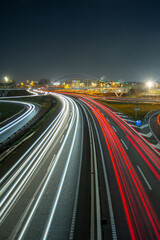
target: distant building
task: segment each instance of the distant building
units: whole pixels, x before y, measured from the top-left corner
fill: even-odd
[[[76,88],[80,87],[80,79],[75,79],[73,80],[72,81],[72,85],[71,83],[72,88]]]

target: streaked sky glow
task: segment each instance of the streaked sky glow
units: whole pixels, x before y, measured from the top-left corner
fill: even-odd
[[[52,80],[69,73],[84,73],[100,77],[105,76],[105,80],[117,80],[122,79],[128,81],[139,81],[144,79],[149,75],[156,79],[160,80],[160,18],[159,12],[160,8],[160,2],[155,0],[76,0],[62,1],[40,0],[8,0],[1,2],[2,16],[2,30],[1,38],[2,54],[0,60],[1,72],[2,76],[7,76],[18,81],[31,80],[39,80],[42,78],[48,78]]]

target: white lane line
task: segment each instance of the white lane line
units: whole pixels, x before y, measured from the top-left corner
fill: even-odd
[[[60,141],[61,144],[62,142],[64,137],[64,133]]]
[[[149,190],[153,190],[152,189],[146,178],[143,173],[139,166],[137,164],[137,167],[143,178],[147,185],[149,189]]]
[[[91,206],[90,231],[90,240],[95,239],[95,221],[97,224],[96,228],[97,230],[97,234],[96,238],[97,240],[101,240],[102,239],[101,224],[101,214],[100,205],[99,186],[98,176],[97,161],[96,150],[95,146],[95,142],[94,138],[93,131],[91,124],[86,111],[83,105],[81,104],[82,107],[85,113],[87,119],[89,132],[90,144],[90,150],[91,158],[90,156],[91,162]],[[96,212],[94,209],[96,205]],[[95,218],[96,215],[96,220]]]
[[[112,128],[113,128],[116,133],[117,131],[113,125]]]
[[[82,166],[82,160],[83,150],[84,134],[82,130],[81,147],[81,153],[79,167],[78,177],[76,191],[75,199],[74,203],[73,212],[72,218],[70,231],[69,240],[73,240],[74,238],[75,225],[76,221],[77,210],[78,200],[79,193],[80,183],[81,172]],[[82,129],[84,128],[84,123],[82,120]],[[83,121],[83,118],[82,119]]]
[[[121,141],[127,150],[128,150],[128,147],[127,146],[123,140],[122,138]]]
[[[88,109],[87,109],[93,121],[95,127],[98,140],[100,149],[101,156],[102,160],[103,170],[105,181],[106,190],[107,194],[107,197],[109,209],[110,221],[111,225],[112,235],[113,240],[117,240],[117,236],[115,223],[113,209],[110,190],[109,184],[108,177],[107,173],[105,169],[106,169],[104,161],[104,157],[102,148],[101,143],[98,132],[98,130],[95,123],[93,116],[91,114]],[[90,106],[91,109],[93,109],[92,106],[89,105],[84,102],[84,104]],[[84,101],[82,100],[81,100],[82,102]]]
[[[94,138],[93,134],[93,130],[91,127],[91,131],[93,142],[93,156],[94,162],[93,162],[95,170],[95,184],[96,190],[95,188],[96,200],[96,207],[97,223],[97,240],[101,240],[102,239],[101,226],[101,214],[100,203],[99,188],[98,173],[97,164],[96,151]]]
[[[52,167],[54,160],[55,160],[56,154],[54,154],[52,159],[48,167],[47,172],[49,172]]]
[[[120,115],[124,113],[118,112],[114,112],[119,115]]]
[[[110,122],[108,118],[105,119],[109,122]]]

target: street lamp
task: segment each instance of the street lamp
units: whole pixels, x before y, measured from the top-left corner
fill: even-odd
[[[5,81],[8,82],[8,77],[4,77]]]
[[[153,79],[148,79],[148,82],[147,80],[146,85],[148,89],[148,94],[150,91],[152,87],[153,89],[154,83],[152,80]]]
[[[148,81],[147,84],[147,85],[150,89],[153,85],[153,82],[152,81]]]

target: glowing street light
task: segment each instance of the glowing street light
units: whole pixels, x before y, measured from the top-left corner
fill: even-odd
[[[150,89],[153,85],[153,82],[152,81],[148,81],[147,84],[147,85]]]
[[[8,82],[8,77],[4,77],[5,81]]]

